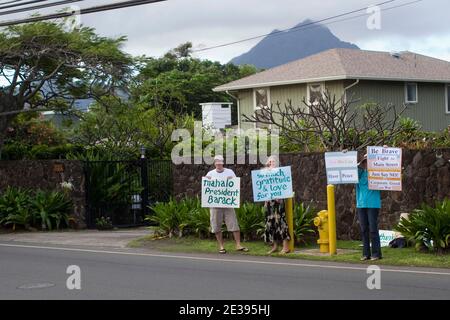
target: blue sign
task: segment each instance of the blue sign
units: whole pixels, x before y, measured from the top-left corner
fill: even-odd
[[[292,179],[290,166],[289,166],[270,169],[268,168],[252,171],[252,178],[253,196],[255,202],[267,201],[269,200],[290,198],[293,197]]]

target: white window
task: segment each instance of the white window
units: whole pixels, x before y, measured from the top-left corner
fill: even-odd
[[[312,83],[307,85],[307,102],[313,104],[318,104],[320,100],[324,98],[324,84],[322,83]]]
[[[255,115],[260,115],[264,113],[264,109],[268,109],[270,105],[270,89],[268,88],[260,88],[258,89],[254,89],[254,109]],[[270,125],[262,123],[256,123],[256,128],[268,128],[271,126]]]
[[[417,83],[406,83],[405,86],[405,102],[408,103],[417,103],[418,101],[418,88]]]
[[[446,113],[450,113],[450,84],[447,84],[446,87]]]

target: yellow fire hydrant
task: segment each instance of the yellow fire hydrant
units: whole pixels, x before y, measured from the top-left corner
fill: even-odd
[[[323,210],[318,213],[316,219],[315,217],[313,221],[315,226],[318,227],[319,233],[319,240],[316,241],[319,245],[320,253],[329,253],[329,233],[328,216],[328,212],[325,210]]]

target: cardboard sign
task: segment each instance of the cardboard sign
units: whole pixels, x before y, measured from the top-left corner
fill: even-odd
[[[291,167],[289,166],[279,168],[256,170],[252,171],[252,184],[254,201],[257,202],[279,199],[292,198],[293,196],[292,184]]]
[[[369,146],[371,147],[367,147],[367,160],[368,178],[369,190],[402,191],[402,178],[401,174],[402,156],[402,150],[399,148],[386,148]]]
[[[213,208],[240,208],[240,178],[224,179],[209,179],[203,176],[202,181],[202,191],[201,195],[202,207]]]
[[[380,241],[381,247],[385,247],[389,246],[390,241],[394,240],[397,234],[396,232],[388,230],[379,230]]]
[[[327,184],[354,184],[358,183],[357,155],[357,151],[351,151],[346,153],[340,152],[325,152],[325,159],[327,179]]]

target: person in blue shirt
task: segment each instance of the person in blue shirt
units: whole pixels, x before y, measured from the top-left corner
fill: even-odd
[[[378,260],[382,258],[378,224],[378,218],[381,206],[381,193],[377,190],[369,190],[368,184],[367,155],[366,153],[358,165],[358,184],[356,184],[356,205],[363,244],[363,255],[361,259],[362,261],[367,260]]]

